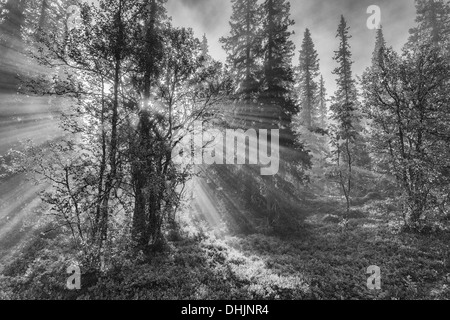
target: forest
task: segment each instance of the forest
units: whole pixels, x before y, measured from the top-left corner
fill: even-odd
[[[332,75],[324,73],[315,40],[315,28],[305,28],[302,34],[294,34],[295,19],[289,0],[229,0],[232,13],[219,43],[227,60],[215,59],[207,34],[199,37],[190,26],[176,26],[167,10],[168,0],[0,0],[0,300],[446,300],[450,299],[450,32],[450,2],[442,0],[414,0],[417,17],[400,51],[385,40],[385,34],[396,32],[379,24],[373,32],[371,62],[360,75],[354,72],[353,29],[344,15],[336,14],[334,34],[339,46],[326,49],[334,64]],[[329,92],[331,78],[336,92]]]

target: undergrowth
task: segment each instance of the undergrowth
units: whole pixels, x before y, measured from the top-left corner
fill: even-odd
[[[133,257],[121,257],[121,263],[99,274],[83,273],[81,278],[82,288],[78,291],[68,291],[65,286],[67,279],[66,268],[71,262],[72,251],[62,246],[64,242],[60,235],[36,241],[11,265],[4,270],[0,280],[0,299],[141,299],[156,300],[191,299],[196,300],[237,299],[241,300],[262,299],[389,299],[450,299],[449,231],[434,231],[426,234],[401,232],[401,220],[393,218],[397,215],[378,204],[372,204],[359,208],[360,212],[344,227],[338,223],[323,219],[327,212],[310,216],[302,229],[281,239],[275,236],[256,234],[244,236],[207,233],[193,235],[185,233],[167,244],[166,252],[144,259]],[[373,265],[380,267],[382,288],[378,290],[368,290],[366,269]]]

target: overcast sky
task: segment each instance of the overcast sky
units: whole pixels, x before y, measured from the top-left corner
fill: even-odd
[[[334,94],[335,82],[332,72],[336,65],[332,58],[338,46],[338,41],[335,37],[341,14],[345,16],[350,27],[351,41],[354,65],[353,73],[359,76],[370,63],[374,47],[375,31],[367,28],[367,21],[370,15],[366,13],[369,5],[378,5],[381,9],[381,22],[388,45],[392,46],[399,51],[408,38],[408,30],[414,25],[415,13],[414,0],[291,0],[291,17],[297,23],[292,27],[295,32],[292,39],[296,46],[296,54],[294,64],[298,65],[298,56],[305,28],[309,28],[320,59],[320,67],[325,79],[329,95]],[[225,61],[226,55],[219,42],[219,38],[228,34],[230,29],[228,22],[231,15],[231,0],[168,0],[167,8],[175,26],[192,27],[197,37],[201,37],[205,32],[209,41],[211,55],[218,60]]]

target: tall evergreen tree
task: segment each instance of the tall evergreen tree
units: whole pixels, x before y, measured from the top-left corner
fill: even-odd
[[[220,39],[221,42],[228,55],[227,60],[229,64],[236,83],[239,88],[239,93],[247,95],[258,91],[261,74],[261,40],[260,36],[261,22],[261,18],[259,6],[256,0],[232,0],[233,6],[233,11],[230,22],[231,31],[229,36]]]
[[[353,188],[352,173],[353,167],[355,163],[355,157],[360,126],[358,112],[357,108],[358,104],[356,87],[352,74],[352,55],[350,49],[349,39],[351,38],[345,17],[341,16],[341,18],[336,37],[340,40],[339,48],[335,53],[334,60],[338,63],[338,67],[333,72],[337,77],[336,83],[337,87],[331,108],[333,114],[332,119],[334,123],[331,127],[335,159],[337,166],[337,178],[346,199],[347,207],[347,217],[350,210],[350,196]]]
[[[264,94],[263,92],[264,105],[265,125],[270,128],[279,128],[281,132],[281,145],[292,146],[294,140],[294,136],[291,129],[292,117],[298,113],[298,107],[294,101],[293,97],[294,75],[292,64],[292,58],[294,54],[295,46],[289,37],[294,33],[288,29],[295,23],[290,17],[290,3],[286,0],[265,0],[262,5],[264,20],[262,33],[264,46],[263,45],[264,59]]]
[[[380,56],[380,50],[384,48],[386,48],[386,43],[383,32],[382,27],[381,27],[377,29],[375,45],[374,51],[372,57],[372,65],[374,66],[378,65],[378,63]]]
[[[235,93],[236,102],[233,106],[233,111],[227,125],[244,129],[253,129],[259,125],[260,113],[258,100],[261,89],[262,69],[261,11],[257,0],[232,0],[232,8],[233,12],[229,24],[231,28],[229,35],[220,39],[227,54],[227,61],[234,84],[236,88]],[[240,177],[243,181],[244,188],[242,192],[247,204],[251,204],[251,196],[259,190],[256,184],[254,175],[251,169],[246,171],[244,175]]]
[[[294,54],[294,45],[290,38],[293,32],[288,30],[295,22],[290,17],[290,3],[286,0],[266,0],[262,5],[264,17],[263,33],[264,41],[264,76],[265,88],[267,92],[274,97],[283,97],[290,92],[292,83],[294,82],[293,75],[293,70],[291,60]]]
[[[293,117],[297,115],[299,110],[298,105],[295,100],[294,88],[295,82],[292,60],[295,49],[294,44],[290,38],[293,33],[290,28],[295,23],[290,17],[290,2],[286,0],[265,0],[262,4],[262,12],[264,20],[262,31],[264,62],[263,91],[260,96],[261,106],[261,120],[265,129],[280,129],[280,145],[282,149],[279,156],[283,159],[279,175],[288,174],[293,175],[299,182],[305,178],[303,169],[311,165],[311,158],[309,152],[305,150],[305,146],[294,132]],[[287,190],[291,188],[288,182],[274,179],[281,189]],[[271,184],[267,180],[265,184]]]
[[[208,57],[209,57],[209,49],[208,40],[206,36],[206,34],[204,34],[202,40],[201,44],[202,54],[205,58]]]
[[[318,55],[313,43],[309,29],[306,29],[299,57],[300,62],[298,72],[299,92],[301,108],[301,123],[308,128],[311,128],[315,125],[314,120],[317,115],[317,106],[318,86],[316,80],[319,74],[319,62]]]

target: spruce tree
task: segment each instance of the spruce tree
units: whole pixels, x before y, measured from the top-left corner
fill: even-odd
[[[266,91],[273,97],[285,97],[285,95],[290,93],[292,83],[294,82],[291,60],[294,54],[294,45],[290,38],[293,32],[288,30],[295,23],[290,18],[290,3],[285,0],[266,0],[262,5],[264,17],[263,33],[264,41],[264,79]]]
[[[355,81],[352,74],[352,64],[353,64],[349,41],[351,38],[345,17],[341,16],[341,19],[336,37],[340,39],[339,49],[335,53],[334,59],[338,64],[338,65],[333,72],[337,77],[336,81],[337,89],[333,98],[333,104],[331,108],[333,112],[333,116],[346,135],[354,135],[359,125],[359,120],[356,116],[357,112],[357,94]]]
[[[349,39],[351,38],[345,17],[341,16],[341,18],[336,37],[340,40],[339,48],[335,53],[334,60],[338,63],[338,67],[333,72],[337,77],[336,83],[337,87],[331,108],[333,114],[332,119],[334,123],[331,127],[333,148],[337,167],[336,172],[337,178],[346,199],[347,212],[345,218],[347,218],[350,210],[350,197],[353,187],[352,171],[355,163],[355,159],[360,126],[357,107],[358,103],[355,82],[352,75],[352,55],[350,49]]]
[[[372,66],[377,66],[379,62],[378,62],[380,58],[380,50],[386,48],[386,43],[383,32],[382,27],[380,27],[377,31],[376,35],[375,48],[372,57]]]
[[[305,146],[294,132],[293,123],[293,117],[298,115],[299,108],[295,100],[294,89],[295,81],[292,63],[295,47],[291,39],[292,32],[289,28],[295,24],[290,17],[290,2],[286,0],[265,0],[262,4],[262,12],[264,20],[262,32],[264,61],[263,91],[260,97],[262,120],[264,127],[268,129],[280,129],[280,140],[282,164],[280,170],[280,175],[289,174],[295,177],[299,183],[305,178],[303,169],[311,166],[311,158],[309,152],[305,150]],[[277,184],[280,189],[288,190],[292,187],[289,182],[274,177],[272,183]]]
[[[292,117],[298,113],[298,107],[294,101],[293,97],[294,75],[292,64],[292,58],[294,54],[295,47],[290,38],[293,32],[288,29],[295,23],[290,17],[290,3],[285,0],[265,0],[262,5],[264,20],[262,33],[264,46],[263,45],[264,59],[264,74],[263,113],[265,115],[264,122],[266,127],[280,129],[280,143],[285,146],[292,147],[295,139],[291,129]]]
[[[239,89],[238,93],[246,95],[248,99],[250,94],[258,91],[261,74],[261,40],[260,36],[261,28],[261,20],[260,9],[257,0],[232,0],[233,6],[233,12],[230,21],[231,30],[229,35],[220,39],[221,42],[228,55],[226,60],[230,66],[232,74]]]
[[[308,128],[312,128],[316,125],[314,120],[318,113],[317,106],[318,86],[316,79],[319,74],[319,64],[318,55],[313,43],[309,29],[306,29],[299,57],[300,62],[298,72],[299,92],[301,108],[301,123]]]
[[[208,40],[206,36],[206,34],[204,34],[202,38],[201,46],[202,54],[202,55],[205,59],[206,60],[210,60],[211,58],[210,54],[209,53],[209,47]]]
[[[244,130],[257,128],[259,125],[259,105],[258,101],[261,84],[262,73],[261,24],[261,11],[257,0],[232,0],[232,14],[229,24],[231,29],[229,35],[220,39],[227,54],[227,61],[235,88],[233,112],[231,112],[232,118],[228,120],[227,125],[231,127],[237,127]],[[240,177],[243,181],[243,187],[242,192],[246,203],[251,204],[251,199],[252,195],[258,192],[253,171],[250,165],[244,175]]]

